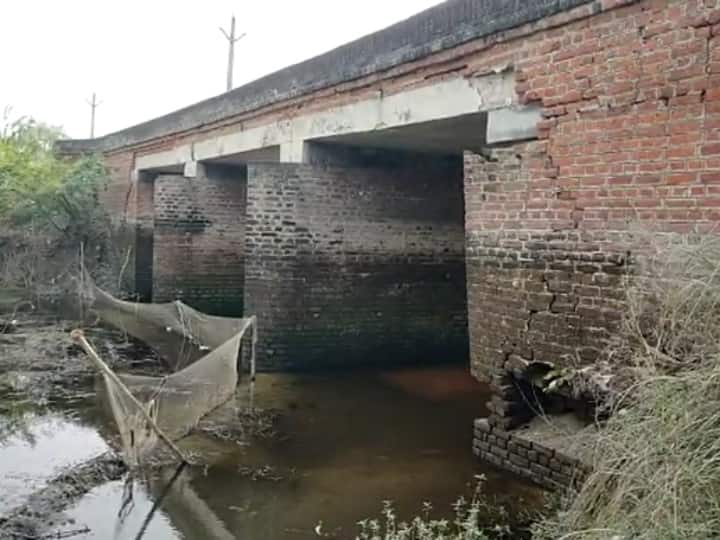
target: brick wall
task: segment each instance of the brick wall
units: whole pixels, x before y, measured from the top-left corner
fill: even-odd
[[[602,3],[601,8],[620,7],[540,34],[522,43],[510,42],[499,45],[478,59],[478,67],[495,64],[501,58],[515,67],[520,82],[517,88],[521,101],[538,103],[545,108],[539,140],[490,149],[482,155],[467,153],[465,190],[470,333],[474,373],[485,379],[504,366],[514,354],[528,360],[565,364],[571,359],[587,362],[595,360],[622,313],[620,279],[637,248],[630,230],[639,222],[661,234],[711,230],[717,222],[720,197],[720,54],[717,47],[720,7],[716,1],[656,1]]]
[[[157,302],[179,299],[203,311],[218,314],[240,316],[243,312],[246,173],[244,168],[213,165],[205,168],[205,173],[191,179],[178,175],[160,175],[154,180],[153,300]]]
[[[124,152],[117,152],[103,156],[109,179],[107,186],[99,196],[100,202],[107,210],[110,216],[116,224],[122,224],[129,217],[135,218],[135,195],[131,175],[134,164],[134,157],[132,153]]]
[[[481,459],[503,469],[507,470],[549,489],[563,489],[581,484],[590,471],[587,465],[544,444],[529,440],[518,433],[509,432],[491,424],[485,419],[477,419],[474,424],[473,453]]]
[[[245,302],[246,312],[258,315],[260,332],[259,363],[266,369],[301,367],[305,369],[358,364],[397,364],[405,362],[461,361],[467,357],[461,163],[432,160],[422,165],[396,165],[383,167],[330,167],[282,164],[249,164],[248,181],[247,255]]]
[[[532,170],[532,161],[543,161],[537,152],[538,144],[533,142],[489,150],[485,156],[466,154],[466,175],[468,304],[473,372],[480,377],[488,380],[495,372],[507,370],[515,355],[529,361],[558,364],[572,360],[593,361],[601,352],[613,326],[619,319],[622,307],[619,285],[626,270],[627,243],[621,235],[579,228],[573,220],[579,216],[572,199],[552,210],[546,210],[546,188]],[[543,228],[544,222],[554,221],[554,227]]]
[[[501,61],[515,66],[520,101],[544,106],[539,139],[487,149],[483,154],[465,155],[465,182],[469,327],[473,373],[492,384],[491,416],[476,423],[474,450],[479,456],[550,487],[569,483],[573,470],[583,467],[549,448],[542,451],[511,429],[531,417],[516,384],[508,384],[508,374],[518,365],[544,361],[558,366],[596,361],[623,312],[621,281],[645,248],[633,231],[639,229],[677,237],[716,229],[720,204],[720,57],[718,46],[720,4],[714,0],[620,2],[599,2],[596,16],[536,34],[531,40],[501,44],[479,59],[476,69]]]

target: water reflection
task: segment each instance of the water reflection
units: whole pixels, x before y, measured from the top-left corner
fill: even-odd
[[[87,525],[91,532],[74,537],[94,540],[125,539],[134,539],[141,530],[144,522],[153,506],[153,500],[146,490],[134,487],[132,505],[121,519],[119,515],[124,497],[125,487],[124,481],[114,481],[94,488],[79,502],[64,513],[69,523],[54,531],[61,533],[65,531],[76,530],[78,526]],[[144,537],[149,540],[172,540],[185,537],[177,531],[170,516],[161,510],[154,513],[145,530]],[[194,538],[203,538],[202,534]]]
[[[17,430],[0,442],[0,515],[15,507],[33,492],[45,485],[47,481],[64,468],[86,461],[103,453],[108,448],[105,442],[95,429],[85,426],[77,419],[57,413],[40,414],[27,410],[13,419],[13,424],[17,426]]]

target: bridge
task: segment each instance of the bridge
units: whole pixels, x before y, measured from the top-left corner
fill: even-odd
[[[101,152],[113,176],[103,200],[132,249],[136,291],[149,301],[179,298],[201,309],[230,314],[256,313],[260,321],[260,364],[267,369],[313,368],[470,358],[473,374],[491,383],[490,426],[504,431],[526,417],[515,381],[530,364],[557,366],[596,360],[622,315],[621,279],[638,244],[631,232],[635,223],[645,224],[659,234],[680,236],[714,229],[720,205],[720,8],[716,0],[448,0],[405,21],[211,99],[99,139],[64,141],[57,146],[61,153]]]

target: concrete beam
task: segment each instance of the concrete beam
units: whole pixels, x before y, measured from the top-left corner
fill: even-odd
[[[149,154],[144,154],[137,157],[135,165],[137,170],[146,170],[161,169],[169,167],[178,167],[183,168],[186,162],[194,160],[192,145],[182,145],[172,149]]]
[[[186,178],[190,178],[205,177],[207,173],[205,165],[206,164],[193,160],[185,162],[183,170],[183,176]]]
[[[515,79],[512,71],[502,69],[492,74],[471,78],[458,77],[392,95],[386,96],[379,92],[371,98],[347,105],[285,119],[269,124],[248,129],[238,126],[237,131],[213,137],[157,153],[140,156],[137,160],[137,169],[151,169],[184,164],[189,161],[211,160],[258,150],[272,146],[280,146],[280,160],[284,162],[302,162],[304,158],[303,146],[304,142],[336,136],[398,128],[440,119],[446,119],[509,107],[516,102]]]
[[[519,108],[515,107],[509,107],[488,112],[486,144],[492,144],[537,138],[537,124],[542,118],[542,108],[536,105]]]
[[[306,161],[305,156],[306,155],[305,148],[305,141],[301,140],[296,141],[291,141],[280,144],[280,154],[279,161],[286,163],[302,163]]]

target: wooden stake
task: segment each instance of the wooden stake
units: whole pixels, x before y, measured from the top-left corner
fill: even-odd
[[[82,347],[89,357],[95,367],[102,375],[107,376],[138,409],[142,414],[145,419],[158,436],[171,450],[182,463],[189,463],[182,451],[171,441],[157,425],[155,421],[143,406],[118,377],[104,362],[86,339],[82,330],[76,329],[71,332],[71,338]]]

